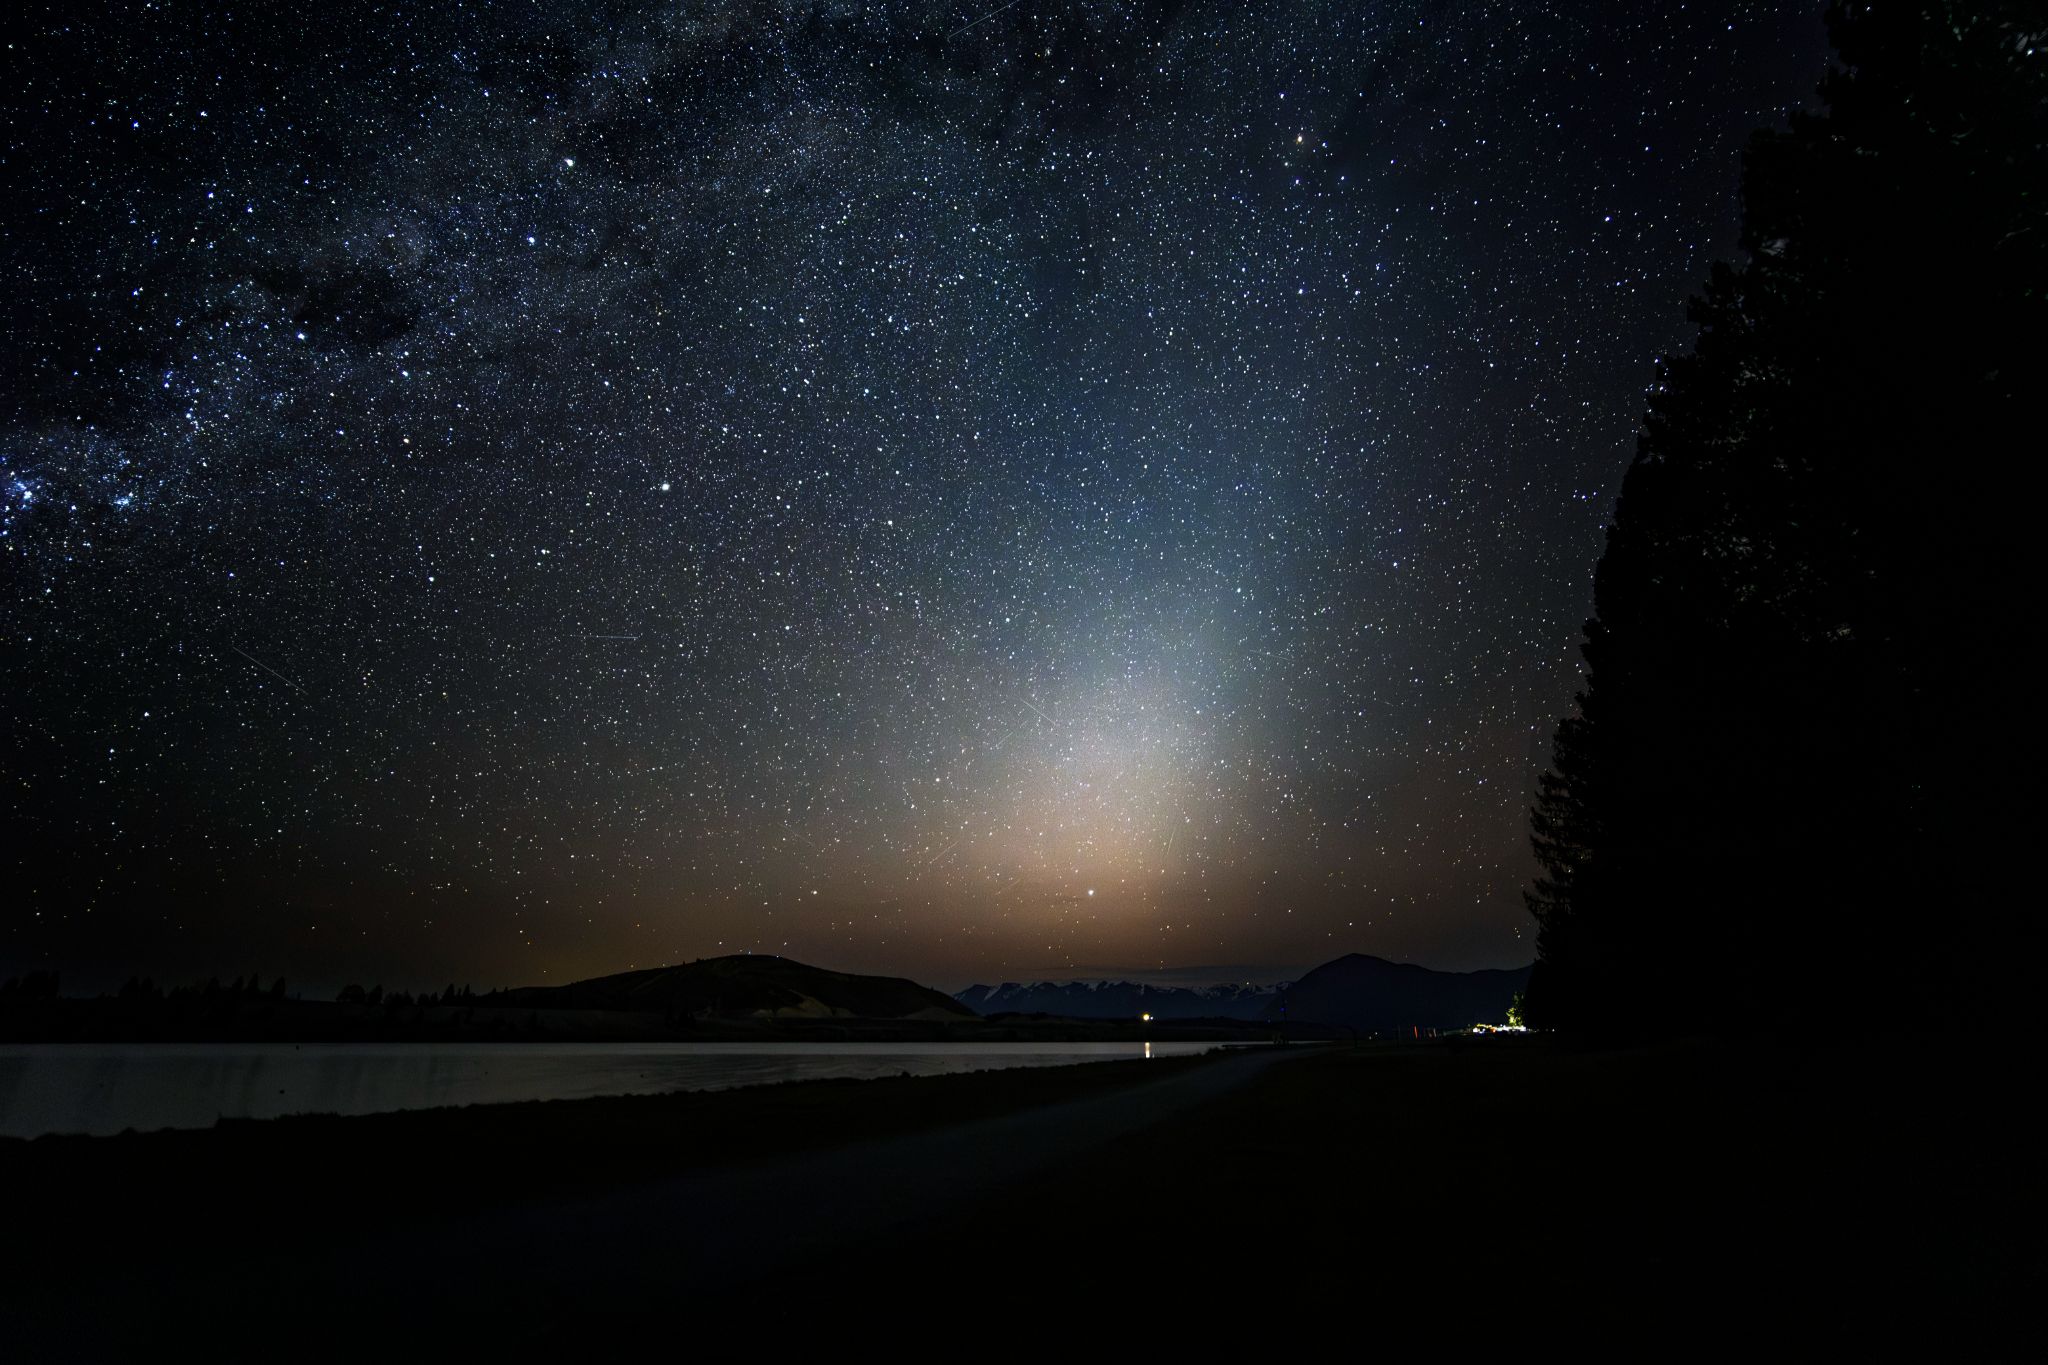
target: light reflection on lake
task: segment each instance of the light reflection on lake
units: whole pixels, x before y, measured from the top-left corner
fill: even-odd
[[[976,1043],[272,1044],[0,1044],[0,1136],[31,1137],[54,1132],[109,1134],[129,1129],[208,1127],[219,1117],[269,1118],[294,1113],[356,1114],[479,1103],[721,1089],[805,1079],[924,1075],[1197,1054],[1216,1043]]]

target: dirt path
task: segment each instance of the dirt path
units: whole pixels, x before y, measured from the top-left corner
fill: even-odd
[[[770,1275],[795,1262],[852,1250],[877,1233],[964,1207],[1006,1184],[1109,1142],[1172,1120],[1243,1086],[1267,1069],[1316,1050],[1258,1048],[1115,1093],[1051,1105],[951,1128],[621,1189],[598,1197],[504,1209],[449,1225],[455,1244],[491,1248],[490,1291],[503,1294],[508,1274],[533,1286],[533,1309],[546,1302],[582,1316],[596,1300],[707,1292]],[[428,1254],[383,1262],[383,1271],[398,1278],[447,1283],[447,1259]]]

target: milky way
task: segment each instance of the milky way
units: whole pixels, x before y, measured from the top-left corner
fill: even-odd
[[[1732,240],[1741,137],[1807,99],[1825,61],[1818,13],[1803,3],[1648,5],[674,5],[174,6],[14,19],[5,60],[5,422],[0,441],[9,882],[0,928],[4,964],[515,983],[748,949],[941,981],[1214,962],[1304,965],[1353,949],[1457,968],[1528,961],[1526,807],[1554,719],[1569,705],[1599,540],[1657,356],[1686,343],[1682,299]]]

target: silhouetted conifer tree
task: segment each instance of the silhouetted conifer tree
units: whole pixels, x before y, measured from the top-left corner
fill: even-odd
[[[1754,137],[1745,160],[1743,265],[1719,265],[1691,311],[1701,330],[1693,353],[1662,368],[1610,528],[1583,647],[1588,673],[1575,715],[1561,723],[1533,816],[1540,960],[1527,1001],[1535,1022],[1571,1027],[1676,1016],[1794,1020],[1883,998],[1898,1017],[1962,1020],[1997,1012],[2030,992],[2040,935],[2013,890],[2038,749],[2020,661],[2032,617],[2032,508],[2013,480],[2043,450],[2039,395],[2048,380],[2048,31],[2038,4],[1838,4],[1829,15],[1841,64],[1823,85],[1827,112]]]
[[[0,984],[0,999],[12,998],[18,1000],[43,999],[55,999],[59,996],[60,978],[56,972],[46,971],[30,971],[17,978],[11,978]]]

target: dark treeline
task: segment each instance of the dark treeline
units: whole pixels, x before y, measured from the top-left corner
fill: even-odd
[[[288,997],[285,977],[274,977],[267,986],[259,975],[249,975],[223,983],[219,977],[167,988],[148,976],[130,976],[111,998],[125,1002],[263,999],[282,1000]],[[346,985],[336,996],[336,1002],[343,1005],[399,1007],[468,1005],[493,1001],[504,994],[502,987],[480,995],[470,986],[450,983],[442,990],[388,991],[380,984],[367,989],[357,984]],[[59,974],[49,971],[32,971],[0,981],[0,1002],[58,999],[61,995]]]
[[[127,1041],[186,1040],[321,1041],[438,1038],[476,1033],[492,1038],[536,1026],[528,1011],[494,1009],[503,992],[479,993],[468,985],[418,991],[348,985],[333,999],[307,999],[290,990],[285,978],[252,974],[223,981],[219,976],[167,986],[148,976],[131,976],[117,989],[89,997],[64,995],[58,972],[37,970],[0,980],[0,1038],[9,1041]]]
[[[1718,266],[1691,311],[1701,330],[1694,352],[1662,369],[1598,568],[1578,708],[1559,728],[1532,822],[1542,875],[1529,899],[1540,926],[1540,959],[1527,1004],[1535,1022],[1568,1028],[1670,1022],[1787,1023],[1849,1012],[1856,1022],[1975,1024],[2016,1014],[2033,995],[2041,936],[2018,874],[2029,839],[2039,748],[2021,685],[2031,632],[2035,506],[2019,482],[2039,461],[2048,365],[2048,21],[2040,4],[1972,2],[1836,6],[1829,15],[1839,62],[1822,87],[1826,111],[1754,138],[1745,159],[1743,263]]]
[[[403,991],[386,992],[381,983],[366,990],[358,984],[351,984],[343,988],[336,997],[338,1003],[344,1005],[381,1006],[392,1008],[419,1006],[474,1004],[480,1000],[489,1001],[500,995],[501,991],[492,991],[481,997],[468,984],[459,988],[450,982],[439,994],[429,989],[414,993]]]
[[[260,976],[237,976],[224,984],[218,976],[166,989],[149,976],[129,976],[114,995],[117,1001],[179,1001],[186,999],[247,999],[253,996],[280,1002],[285,998],[285,977],[277,976],[265,987]],[[0,1001],[52,1001],[61,995],[61,978],[54,972],[26,972],[21,976],[12,976],[0,981]]]
[[[148,977],[132,976],[114,993],[113,999],[123,1002],[262,999],[283,1000],[287,994],[287,983],[283,977],[276,977],[266,986],[260,976],[250,975],[224,983],[216,976],[203,981],[166,988]],[[58,999],[61,995],[59,974],[49,971],[32,971],[0,982],[0,1003]]]
[[[578,1037],[607,1030],[540,1018],[535,1010],[500,1008],[503,991],[480,993],[467,985],[417,991],[350,985],[333,997],[308,998],[290,989],[285,978],[250,975],[224,981],[218,976],[168,987],[147,976],[132,976],[117,989],[88,997],[64,995],[57,973],[42,969],[0,982],[0,1039],[12,1042],[284,1041],[305,1042],[432,1040],[537,1036],[552,1031]],[[629,1021],[610,1032],[633,1037],[647,1032],[644,1022]]]
[[[0,1002],[23,1001],[56,998],[59,993],[60,979],[57,973],[45,971],[31,971],[21,976],[8,978],[0,983]]]
[[[246,978],[237,977],[224,985],[216,976],[203,983],[172,987],[167,991],[148,977],[130,977],[115,995],[118,1000],[131,1001],[192,998],[211,999],[265,998],[275,1000],[286,999],[287,983],[283,977],[275,977],[267,988],[259,977],[252,975]]]

